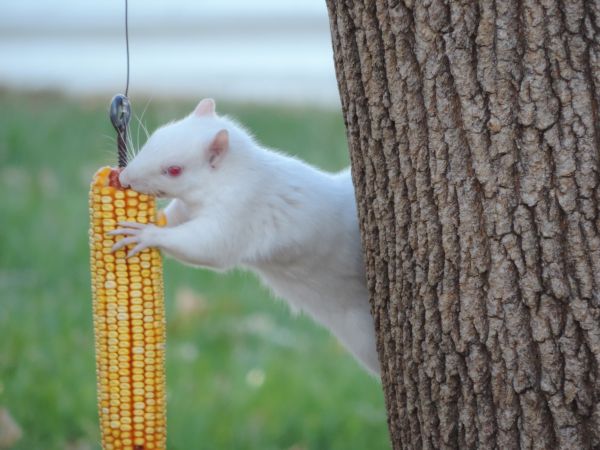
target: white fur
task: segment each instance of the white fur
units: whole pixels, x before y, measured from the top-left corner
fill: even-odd
[[[166,253],[187,264],[223,270],[241,266],[255,272],[277,295],[287,300],[293,309],[304,311],[327,328],[372,372],[379,373],[374,330],[367,293],[354,194],[349,171],[333,174],[321,171],[301,161],[259,146],[245,130],[229,119],[215,115],[213,100],[203,100],[190,116],[158,129],[120,175],[121,183],[139,191],[175,199],[165,209],[168,226],[164,228],[125,223],[114,234],[128,235],[115,248],[136,243],[133,253],[147,247],[158,247]],[[227,130],[219,137],[221,144],[225,135],[226,151],[214,162],[210,151],[219,130]],[[165,171],[172,164],[183,168],[181,176],[171,177]]]

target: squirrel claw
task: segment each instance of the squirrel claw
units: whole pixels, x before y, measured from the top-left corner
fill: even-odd
[[[114,236],[118,235],[129,236],[133,236],[138,234],[140,230],[139,229],[123,228],[119,228],[114,230],[107,232],[107,235]]]
[[[129,251],[126,257],[127,258],[129,258],[133,256],[147,248],[148,247],[142,244],[143,243],[138,243],[134,248]]]
[[[119,250],[126,246],[132,244],[140,242],[137,236],[133,236],[131,237],[124,238],[114,244],[111,249],[111,252],[115,253],[114,252]],[[126,233],[121,233],[124,234]]]
[[[130,249],[126,257],[128,258],[137,254],[145,249],[153,246],[154,241],[153,237],[155,233],[153,232],[157,227],[153,225],[133,222],[119,222],[119,225],[124,228],[118,228],[107,233],[108,235],[115,236],[125,236],[114,244],[111,249],[112,253],[130,245],[136,245],[131,249]]]
[[[124,221],[120,221],[122,222],[118,222],[118,225],[125,228],[131,228],[140,230],[148,226],[148,224],[136,222]]]

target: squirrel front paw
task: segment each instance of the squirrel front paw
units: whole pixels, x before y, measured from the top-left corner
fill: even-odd
[[[119,227],[121,227],[106,233],[112,236],[128,236],[115,243],[112,247],[111,252],[114,252],[126,246],[135,244],[133,248],[127,253],[127,258],[133,256],[147,248],[157,246],[158,242],[157,237],[161,230],[160,228],[153,224],[146,224],[134,222],[118,222]]]

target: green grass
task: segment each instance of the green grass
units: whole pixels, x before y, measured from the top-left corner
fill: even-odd
[[[0,93],[0,407],[6,407],[23,429],[23,437],[14,448],[23,450],[79,448],[99,449],[95,397],[95,380],[87,240],[87,191],[91,176],[98,166],[114,163],[115,147],[104,101],[67,99],[51,94],[23,95]],[[224,276],[186,267],[167,259],[165,269],[168,322],[167,370],[169,449],[389,449],[383,398],[379,382],[362,371],[329,334],[303,317],[293,317],[282,302],[272,299],[251,274],[235,272]],[[343,122],[339,114],[324,111],[243,105],[219,105],[219,110],[240,119],[264,145],[279,148],[326,169],[336,170],[348,164]],[[151,102],[144,119],[149,129],[188,113],[194,104],[171,103]],[[146,102],[133,98],[139,113]],[[185,304],[196,305],[194,311],[186,313]]]

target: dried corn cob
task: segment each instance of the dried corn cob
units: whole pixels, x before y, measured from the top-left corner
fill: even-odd
[[[111,253],[111,246],[121,238],[107,235],[120,221],[155,222],[155,198],[119,187],[117,171],[105,166],[95,174],[90,191],[90,243],[98,403],[103,449],[131,449],[135,450],[162,449],[166,448],[166,413],[164,357],[165,335],[165,319],[161,257],[157,249],[147,249],[135,256],[126,259],[126,248]]]

